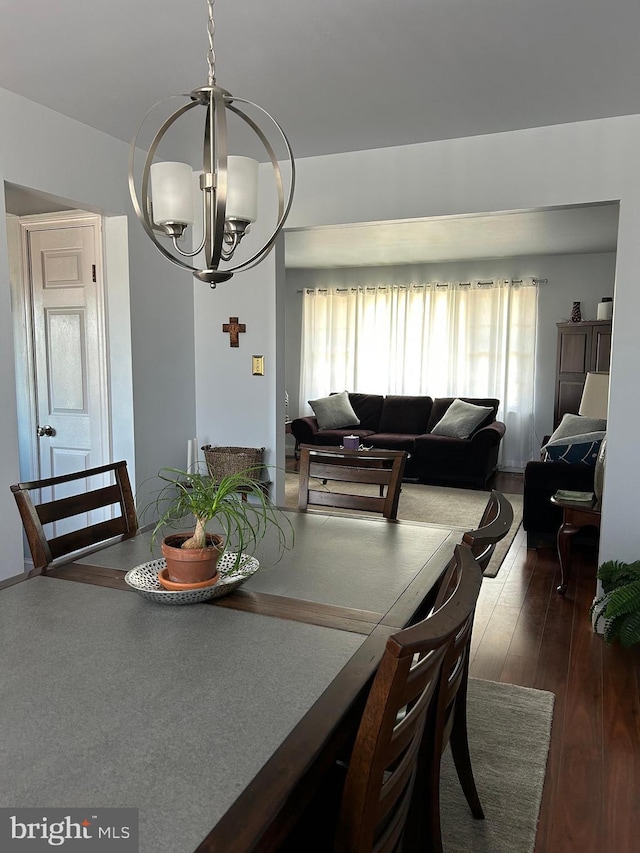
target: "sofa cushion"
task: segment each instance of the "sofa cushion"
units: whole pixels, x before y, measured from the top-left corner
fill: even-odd
[[[363,430],[359,428],[346,428],[348,429],[325,430],[319,430],[314,437],[315,445],[342,446],[344,437],[348,435],[356,435],[361,439],[361,443],[369,444],[368,437],[374,434],[369,430]]]
[[[412,451],[417,434],[382,433],[373,433],[364,440],[365,446],[371,445],[371,446],[382,449]]]
[[[308,401],[317,419],[319,430],[328,430],[360,425],[360,421],[350,403],[348,391],[332,394],[326,397]]]
[[[456,398],[449,407],[443,417],[431,430],[432,434],[464,439],[468,438],[493,411],[492,407],[480,406]]]
[[[377,432],[379,429],[379,424],[385,398],[383,395],[349,392],[349,399],[354,410],[360,421],[360,428]]]
[[[603,439],[606,434],[605,431],[595,431],[581,435],[558,438],[547,443],[544,447],[545,455],[544,460],[591,466],[595,466],[599,450]]]
[[[608,422],[604,419],[590,418],[575,414],[565,413],[562,418],[561,422],[551,435],[547,444],[555,442],[559,439],[563,439],[593,432],[606,430]]]
[[[408,396],[388,395],[384,400],[378,429],[379,433],[408,434],[418,435],[425,433],[433,401],[430,396]]]
[[[434,427],[442,418],[455,399],[459,399],[476,405],[488,407],[491,411],[483,422],[479,424],[478,429],[479,429],[495,421],[497,412],[499,405],[499,401],[494,398],[453,398],[435,398],[432,407],[426,432],[431,433]]]

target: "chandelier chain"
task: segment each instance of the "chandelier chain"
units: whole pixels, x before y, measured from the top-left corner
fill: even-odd
[[[215,83],[215,53],[213,45],[213,41],[215,30],[215,23],[213,19],[213,7],[215,0],[207,0],[208,12],[208,27],[207,25],[209,47],[207,55],[208,69],[208,85],[212,87]]]

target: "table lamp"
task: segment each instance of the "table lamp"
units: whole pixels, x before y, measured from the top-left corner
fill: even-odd
[[[579,409],[579,415],[592,418],[607,419],[608,409],[609,373],[602,373],[590,372],[586,374],[586,378]]]

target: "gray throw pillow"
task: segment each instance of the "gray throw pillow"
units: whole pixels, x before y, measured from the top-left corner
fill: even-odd
[[[589,418],[584,416],[568,413],[564,414],[561,422],[550,437],[548,445],[560,439],[576,436],[580,436],[589,433],[603,431],[607,429],[607,423],[606,419]]]
[[[323,430],[336,429],[359,425],[360,422],[349,400],[348,392],[344,391],[326,397],[308,401],[318,421],[318,429]]]
[[[494,410],[490,407],[480,406],[463,401],[459,399],[455,399],[439,422],[432,429],[432,434],[462,439],[468,438],[473,432],[487,417]]]

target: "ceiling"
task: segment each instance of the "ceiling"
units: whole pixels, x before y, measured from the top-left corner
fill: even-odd
[[[443,217],[290,230],[286,232],[286,267],[291,268],[316,268],[440,262],[558,254],[569,254],[617,251],[618,203],[528,211],[512,211],[504,213],[457,217]]]
[[[297,157],[445,139],[640,112],[640,2],[634,0],[321,0],[217,0],[214,8],[217,82],[239,97],[248,98],[273,113],[288,133]],[[102,4],[83,0],[0,0],[0,86],[128,142],[147,109],[158,100],[206,84],[206,0],[111,0]]]
[[[297,158],[460,137],[620,115],[640,113],[640,3],[635,0],[398,0],[394,3],[373,0],[242,0],[216,0],[214,8],[217,83],[269,110],[285,128]],[[207,83],[207,0],[184,0],[180,5],[163,0],[113,0],[100,4],[77,0],[0,0],[0,86],[128,142],[146,111],[157,101]],[[577,209],[384,223],[288,232],[287,264],[293,266],[328,266],[439,261],[453,259],[614,250],[617,207],[600,206]],[[7,210],[22,215],[65,208],[63,202],[7,187]]]

